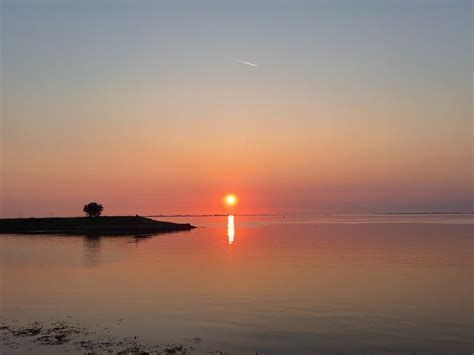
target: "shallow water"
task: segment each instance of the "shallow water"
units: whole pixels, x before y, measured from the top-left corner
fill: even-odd
[[[235,217],[233,232],[229,229],[227,217],[204,217],[160,218],[175,221],[186,221],[202,227],[191,231],[144,238],[130,237],[38,236],[0,235],[1,319],[3,323],[68,319],[89,327],[101,326],[100,331],[119,337],[139,336],[146,343],[171,344],[198,337],[203,340],[194,347],[201,351],[222,351],[234,354],[266,354],[365,353],[414,353],[471,354],[473,350],[472,283],[473,259],[472,215],[388,215],[382,216],[337,216]],[[22,352],[21,345],[16,349],[0,344],[1,353]],[[51,353],[51,348],[39,345],[33,349],[37,353]]]

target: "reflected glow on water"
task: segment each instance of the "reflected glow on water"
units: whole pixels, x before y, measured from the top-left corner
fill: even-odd
[[[228,242],[230,245],[233,244],[234,240],[235,232],[234,217],[233,215],[229,215],[228,217],[227,228]]]
[[[220,351],[234,355],[262,353],[275,355],[300,354],[390,354],[472,354],[472,291],[473,249],[472,216],[448,215],[413,216],[241,216],[229,215],[225,217],[178,217],[170,221],[191,223],[199,227],[189,232],[172,233],[140,238],[132,236],[103,237],[40,235],[1,235],[0,240],[0,321],[13,324],[17,320],[25,323],[65,319],[94,330],[110,325],[110,332],[97,331],[97,336],[138,336],[145,342],[159,345],[172,344],[196,337],[205,339],[194,347],[205,353]],[[0,340],[0,353],[28,353],[27,348],[4,350]],[[51,354],[51,348],[40,346],[34,348],[34,354]],[[238,242],[234,238],[238,221]],[[71,341],[71,351],[77,351]]]

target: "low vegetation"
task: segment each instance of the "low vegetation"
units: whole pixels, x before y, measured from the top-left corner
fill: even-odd
[[[158,233],[190,230],[196,227],[188,223],[183,224],[177,223],[158,221],[149,218],[138,216],[102,216],[98,218],[83,217],[47,218],[22,218],[0,219],[0,233],[83,233],[118,234],[141,234]]]

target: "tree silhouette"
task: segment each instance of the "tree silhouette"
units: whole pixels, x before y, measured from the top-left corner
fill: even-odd
[[[84,205],[83,211],[85,212],[88,217],[96,217],[100,216],[103,210],[103,206],[102,205],[95,202],[91,202],[88,204]]]

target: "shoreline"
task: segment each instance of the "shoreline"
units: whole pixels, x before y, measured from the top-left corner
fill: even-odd
[[[168,354],[183,355],[192,353],[197,354],[227,354],[222,351],[208,350],[206,345],[202,344],[204,340],[200,337],[195,337],[180,339],[174,342],[161,344],[150,341],[133,332],[127,336],[120,335],[120,330],[125,319],[121,319],[94,326],[85,324],[73,319],[70,315],[59,319],[40,320],[29,322],[14,320],[7,321],[0,316],[0,352],[23,353],[29,352],[50,353],[99,354],[105,353],[124,354],[138,354],[161,355]]]
[[[138,216],[101,216],[99,217],[61,217],[39,218],[22,218],[0,219],[0,234],[10,234],[14,233],[29,234],[84,234],[119,235],[132,235],[153,234],[183,231],[189,231],[197,227],[187,223],[178,223],[159,221],[144,217]]]

